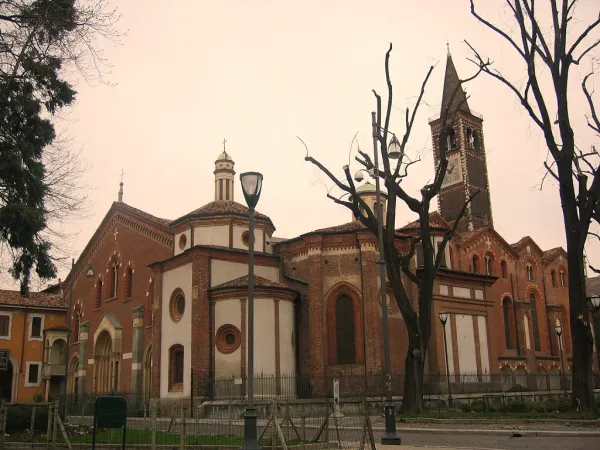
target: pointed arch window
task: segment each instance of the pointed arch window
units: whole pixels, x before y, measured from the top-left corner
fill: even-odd
[[[354,310],[353,300],[348,295],[342,295],[336,299],[335,309],[336,329],[335,328],[336,338],[336,342],[337,364],[356,364],[356,358],[355,337]]]
[[[181,345],[173,345],[169,351],[169,391],[179,391],[183,390],[184,372],[184,347]]]
[[[107,294],[109,299],[118,297],[118,280],[119,262],[114,257],[109,266],[109,290]]]
[[[492,255],[486,253],[484,261],[485,263],[485,271],[486,275],[492,275],[493,273],[493,259]]]
[[[560,281],[560,285],[561,287],[566,285],[566,283],[565,272],[562,270],[560,270],[559,275]]]
[[[94,305],[95,309],[100,308],[101,304],[102,295],[103,283],[102,279],[98,279],[96,284],[95,295],[95,300]]]
[[[534,345],[535,351],[541,351],[540,336],[539,330],[538,317],[536,301],[536,296],[532,293],[530,296],[531,311],[532,321],[533,334],[534,338]]]
[[[478,258],[475,254],[472,258],[472,272],[475,273],[479,273],[479,263]]]
[[[133,269],[130,265],[126,270],[125,279],[125,283],[124,298],[127,299],[132,298],[132,291],[133,273]]]
[[[503,300],[503,309],[504,323],[505,341],[507,349],[513,349],[512,340],[512,335],[511,328],[513,313],[511,306],[511,301],[509,297],[505,297]]]
[[[531,263],[527,263],[526,266],[526,272],[527,280],[532,281],[533,281],[534,277],[533,267]]]
[[[502,278],[507,278],[507,266],[506,261],[501,261],[501,274]]]
[[[456,136],[454,129],[455,128],[448,128],[447,131],[447,151],[452,151],[457,149]]]

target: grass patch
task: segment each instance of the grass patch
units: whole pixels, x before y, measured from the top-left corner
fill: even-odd
[[[189,445],[222,445],[241,446],[243,437],[232,435],[186,435],[186,443]],[[88,427],[77,427],[69,426],[67,433],[72,444],[91,444],[93,440],[92,430]],[[151,444],[152,434],[151,430],[147,429],[128,428],[126,432],[126,444]],[[123,430],[119,429],[111,430],[103,429],[96,432],[96,443],[101,444],[118,444],[122,442]],[[33,443],[46,442],[46,434],[38,432],[31,435],[27,432],[20,432],[7,435],[6,442],[29,442]],[[180,441],[180,437],[179,433],[171,433],[163,431],[156,431],[156,445],[179,445]],[[271,437],[261,439],[260,444],[262,447],[271,446]],[[285,443],[289,446],[300,445],[301,441],[294,440]],[[65,441],[59,432],[57,435],[57,442],[61,443]]]

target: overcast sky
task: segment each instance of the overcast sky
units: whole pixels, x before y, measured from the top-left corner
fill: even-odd
[[[439,113],[448,41],[459,76],[465,78],[474,71],[465,39],[495,61],[496,66],[522,82],[524,73],[508,47],[470,15],[469,0],[289,1],[128,0],[117,3],[122,16],[118,28],[127,32],[119,45],[105,43],[105,56],[113,66],[108,79],[113,85],[90,86],[84,82],[77,84],[78,100],[63,124],[90,167],[87,180],[94,209],[88,219],[71,225],[79,233],[74,245],[80,253],[117,196],[121,170],[125,171],[124,202],[157,216],[173,219],[214,200],[213,165],[227,138],[227,150],[236,162],[237,201],[243,203],[238,174],[252,169],[264,173],[263,194],[256,209],[270,216],[277,228],[275,236],[290,238],[315,229],[350,221],[351,212],[325,198],[326,188],[316,180],[328,181],[303,159],[306,152],[296,136],[305,140],[312,155],[340,175],[348,161],[350,144],[355,132],[361,149],[371,151],[370,114],[375,106],[371,88],[385,95],[384,56],[390,42],[394,45],[390,66],[395,95],[391,131],[403,133],[403,108],[412,107],[429,66],[437,64],[430,80],[410,143],[411,154],[420,153],[423,161],[413,169],[406,184],[414,195],[433,176],[432,147],[428,118]],[[469,107],[484,116],[484,132],[495,229],[511,244],[528,234],[544,249],[566,244],[557,186],[548,182],[540,192],[546,146],[540,134],[510,92],[489,77],[482,76],[468,85]],[[579,91],[580,76],[590,70],[590,62],[571,69],[574,82],[571,106],[580,148],[588,148],[598,140],[585,129],[585,105]],[[508,20],[504,1],[480,0],[482,15],[499,22]],[[598,0],[580,1],[579,18],[597,17]],[[398,227],[417,218],[401,207],[396,218]],[[600,265],[599,245],[588,246],[590,260]]]

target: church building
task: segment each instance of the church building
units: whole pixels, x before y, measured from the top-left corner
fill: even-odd
[[[173,220],[159,218],[123,203],[123,188],[64,282],[65,299],[71,306],[68,319],[70,330],[68,389],[70,393],[132,392],[165,399],[244,394],[247,365],[249,213],[246,206],[236,201],[237,186],[233,158],[224,150],[215,161],[214,200]],[[505,390],[516,384],[533,389],[559,389],[557,377],[547,377],[561,372],[560,350],[564,350],[564,370],[571,371],[566,254],[561,247],[543,251],[529,235],[510,245],[494,227],[482,119],[470,109],[463,90],[449,119],[449,172],[438,198],[438,211],[429,214],[435,242],[441,241],[471,192],[480,190],[445,251],[444,264],[436,277],[432,313],[432,335],[426,359],[426,372],[445,376],[444,332],[447,338],[448,368],[454,382],[490,382],[493,374],[503,374],[499,388]],[[286,240],[275,237],[275,224],[269,216],[255,213],[255,373],[274,383],[255,382],[256,394],[296,396],[298,387],[289,379],[308,381],[313,396],[326,395],[331,378],[339,378],[347,391],[383,370],[382,307],[389,312],[392,373],[403,374],[407,345],[406,328],[390,288],[387,292],[387,302],[382,306],[377,264],[378,256],[377,238],[356,220],[307,233]],[[441,106],[445,108],[459,79],[452,58],[448,55]],[[357,191],[368,205],[375,205],[375,186],[367,181]],[[437,140],[442,124],[438,118],[430,122],[436,165],[439,157]],[[397,229],[399,245],[418,230],[416,221]],[[438,318],[438,312],[447,312],[450,316],[444,329]],[[411,299],[417,299],[416,287],[406,280]],[[562,325],[561,343],[554,330],[556,325]],[[413,262],[417,268],[422,262],[418,251]]]

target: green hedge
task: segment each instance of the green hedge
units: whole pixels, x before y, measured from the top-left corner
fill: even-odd
[[[11,406],[7,408],[6,432],[8,433],[29,430],[31,425],[31,421],[32,407],[28,406]],[[38,430],[47,430],[48,416],[48,406],[38,406],[36,410],[34,429]]]
[[[534,412],[539,413],[552,412],[565,412],[571,409],[571,402],[569,398],[556,399],[552,398],[541,402],[532,402],[520,400],[507,400],[506,403],[500,402],[493,402],[489,401],[485,402],[479,399],[475,400],[468,404],[462,404],[460,409],[464,412],[495,412],[518,413],[525,413]]]

